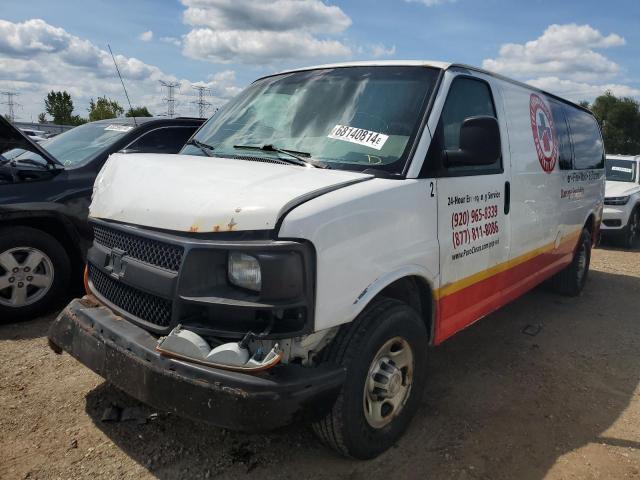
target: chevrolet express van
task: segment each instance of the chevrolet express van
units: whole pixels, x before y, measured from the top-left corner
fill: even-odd
[[[604,150],[598,125],[589,111],[543,91],[469,66],[422,61],[331,64],[259,78],[202,126],[180,155],[112,155],[96,180],[90,213],[96,238],[88,254],[85,297],[72,301],[53,323],[48,337],[54,350],[64,350],[132,396],[156,407],[227,428],[246,430],[267,429],[306,419],[325,443],[346,456],[370,459],[387,449],[399,438],[418,408],[427,379],[427,350],[546,280],[561,294],[579,295],[587,279],[591,250],[601,222],[604,190]]]

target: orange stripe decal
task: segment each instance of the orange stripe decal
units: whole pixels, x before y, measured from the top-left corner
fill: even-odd
[[[436,291],[438,318],[434,343],[438,344],[455,333],[518,297],[560,270],[570,262],[580,231],[565,236],[557,247],[552,243],[546,245],[455,282],[445,285]]]

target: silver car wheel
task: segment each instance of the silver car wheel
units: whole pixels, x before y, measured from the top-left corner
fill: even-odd
[[[400,414],[410,394],[413,380],[414,362],[414,355],[408,342],[400,337],[394,337],[386,342],[379,350],[375,356],[370,366],[364,388],[363,401],[364,415],[369,425],[377,430],[384,427]]]
[[[0,305],[17,308],[31,305],[43,298],[51,288],[54,280],[54,270],[52,261],[46,254],[36,248],[28,247],[16,247],[0,253]]]

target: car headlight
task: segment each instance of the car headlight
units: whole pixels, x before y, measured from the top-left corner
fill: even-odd
[[[262,275],[259,261],[256,257],[244,253],[236,252],[230,252],[228,259],[228,278],[231,283],[239,287],[259,292],[262,287]]]
[[[607,205],[626,205],[628,202],[630,198],[629,194],[628,196],[617,197],[613,197],[605,198],[604,203]]]

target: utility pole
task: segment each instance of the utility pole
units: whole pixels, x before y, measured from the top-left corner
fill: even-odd
[[[15,121],[15,108],[20,105],[15,101],[15,97],[19,96],[19,93],[11,91],[0,91],[0,95],[3,95],[7,97],[7,100],[3,102],[0,102],[2,104],[7,105],[8,110],[7,117],[11,123]]]
[[[167,116],[171,118],[175,115],[175,107],[176,101],[174,91],[179,86],[179,82],[168,82],[163,80],[159,80],[160,84],[167,89],[167,96],[163,99],[167,104]]]
[[[193,85],[192,88],[197,91],[198,99],[199,100],[190,102],[198,106],[199,118],[206,118],[205,113],[208,107],[209,107],[213,104],[206,100],[206,95],[211,95],[211,91],[209,88],[202,86],[197,86]]]

